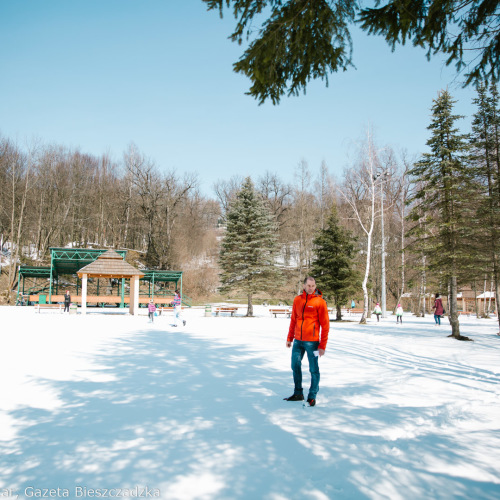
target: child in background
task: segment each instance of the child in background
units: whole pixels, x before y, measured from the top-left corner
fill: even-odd
[[[174,311],[174,322],[173,326],[177,327],[178,326],[178,322],[181,318],[182,308],[181,302],[181,298],[179,290],[175,290],[174,301],[173,299]],[[182,321],[184,327],[186,323],[186,322],[183,318]]]
[[[378,322],[382,313],[382,311],[380,307],[379,303],[376,303],[375,310],[374,308],[373,315],[374,313],[377,317],[377,322]]]
[[[153,323],[154,319],[154,315],[156,311],[156,307],[152,298],[149,302],[148,305],[148,315],[150,319],[149,322],[152,323]]]
[[[403,309],[401,305],[402,304],[398,304],[397,306],[396,313],[397,323],[401,323],[402,324]]]

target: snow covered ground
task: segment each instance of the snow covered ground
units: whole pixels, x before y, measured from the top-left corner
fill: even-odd
[[[402,327],[392,317],[364,326],[353,323],[332,324],[327,353],[320,361],[321,381],[317,407],[311,408],[281,400],[293,392],[289,350],[284,346],[289,319],[271,317],[264,308],[256,308],[257,318],[205,317],[202,309],[186,311],[187,327],[176,329],[170,326],[170,318],[158,317],[152,326],[146,318],[112,314],[66,315],[45,311],[39,314],[26,307],[1,307],[0,354],[0,497],[113,498],[136,496],[186,500],[195,499],[500,499],[500,342],[496,321],[461,318],[461,331],[475,342],[459,342],[447,338],[450,326],[434,327],[432,318],[405,318]],[[310,383],[305,359],[305,383]]]

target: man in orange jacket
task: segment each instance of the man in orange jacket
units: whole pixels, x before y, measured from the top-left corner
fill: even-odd
[[[291,401],[304,401],[301,364],[304,354],[307,353],[311,382],[307,399],[310,406],[316,406],[316,395],[319,389],[320,374],[318,360],[325,352],[330,326],[327,305],[320,292],[316,287],[316,283],[314,277],[306,277],[303,286],[303,293],[295,297],[292,312],[289,330],[286,345],[289,349],[293,345],[291,361],[294,383],[294,394],[284,400]]]

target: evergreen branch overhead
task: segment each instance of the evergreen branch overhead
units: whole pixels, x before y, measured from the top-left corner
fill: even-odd
[[[481,81],[498,81],[500,74],[500,9],[498,0],[376,0],[371,7],[362,8],[357,1],[341,0],[203,0],[209,10],[218,10],[222,17],[225,8],[231,9],[237,23],[229,39],[240,44],[248,40],[248,46],[239,60],[233,66],[235,72],[244,74],[252,83],[247,94],[253,96],[261,104],[268,100],[277,105],[284,95],[292,96],[305,91],[311,79],[321,79],[328,85],[330,74],[354,68],[351,29],[356,23],[369,34],[383,37],[393,50],[400,44],[412,43],[427,50],[427,57],[444,54],[447,65],[454,64],[458,72],[464,71],[464,86]]]

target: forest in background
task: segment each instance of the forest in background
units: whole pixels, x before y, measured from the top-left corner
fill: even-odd
[[[113,161],[106,155],[96,156],[62,146],[34,141],[22,145],[0,135],[0,239],[2,254],[10,256],[2,267],[3,287],[2,296],[11,303],[17,264],[48,265],[50,256],[49,248],[66,246],[125,249],[148,268],[182,270],[185,293],[197,301],[218,295],[220,270],[218,263],[220,244],[224,235],[226,215],[244,179],[237,175],[215,182],[212,198],[201,194],[197,174],[180,174],[174,170],[166,170],[131,143],[120,161]],[[408,235],[415,222],[407,218],[412,207],[407,204],[416,191],[426,189],[408,174],[418,158],[375,144],[368,131],[350,165],[345,168],[341,178],[334,178],[325,163],[313,169],[302,159],[295,167],[293,182],[287,182],[271,171],[253,180],[256,190],[276,222],[280,255],[277,264],[283,268],[286,280],[275,298],[289,302],[300,288],[300,282],[311,269],[315,254],[314,240],[325,225],[334,204],[342,225],[354,236],[357,248],[353,266],[362,275],[369,264],[368,290],[371,300],[380,300],[381,291],[382,219],[384,224],[385,260],[388,309],[393,308],[405,292],[412,295],[407,304],[415,312],[422,305],[421,298],[438,287],[447,286],[437,272],[430,272],[426,265],[426,251],[412,246],[417,236]],[[490,259],[480,259],[475,267],[460,277],[462,283],[490,290],[494,279]],[[483,188],[482,197],[498,205],[498,197],[490,189],[498,190],[499,169],[490,187],[479,171],[475,174]],[[467,140],[476,145],[474,157],[467,153],[467,168],[478,168],[483,161],[478,153],[478,137],[472,132]],[[352,299],[363,301],[362,285]],[[498,134],[494,146],[498,158]],[[425,213],[426,218],[440,215]]]
[[[107,155],[95,156],[59,146],[33,143],[23,147],[6,138],[0,138],[0,235],[3,251],[12,255],[11,262],[2,268],[12,286],[16,279],[16,264],[47,265],[50,261],[49,248],[66,246],[127,249],[149,268],[183,270],[185,292],[194,298],[210,297],[218,292],[218,257],[220,241],[224,233],[226,211],[244,179],[242,175],[215,182],[213,199],[200,194],[197,175],[163,170],[131,143],[121,162],[112,162]],[[336,189],[336,183],[324,163],[314,172],[304,159],[295,168],[293,185],[271,172],[253,180],[257,190],[275,219],[278,229],[281,252],[280,262],[289,278],[281,298],[294,294],[301,277],[310,269],[313,256],[313,241],[319,229],[323,228],[332,206],[336,202],[346,225],[356,233],[357,225],[350,219],[348,206],[343,203]],[[400,257],[403,206],[401,196],[404,165],[392,151],[383,154],[384,166],[391,164],[391,180],[385,183],[387,259],[395,258],[392,267],[396,271],[389,286],[396,297],[400,292]],[[377,288],[377,278],[373,277],[373,288]],[[373,254],[376,267],[377,251]]]

